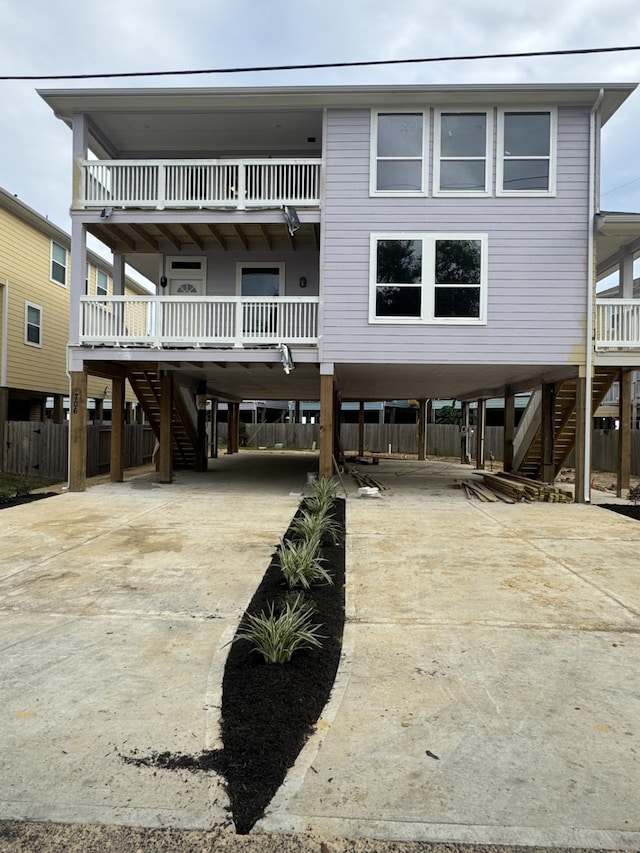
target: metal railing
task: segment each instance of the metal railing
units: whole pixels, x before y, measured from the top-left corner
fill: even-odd
[[[244,346],[287,343],[292,344],[317,344],[319,297],[212,297],[156,296],[85,296],[81,298],[80,342],[84,344],[167,346]]]
[[[321,160],[305,158],[233,160],[88,160],[83,162],[81,197],[73,202],[76,208],[104,207],[189,208],[221,207],[239,209],[268,205],[318,206],[320,202],[320,180]]]
[[[595,332],[595,349],[610,348],[618,348],[633,349],[640,348],[640,300],[632,299],[596,299]]]

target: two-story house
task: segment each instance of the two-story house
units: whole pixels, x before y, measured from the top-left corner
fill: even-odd
[[[550,479],[575,442],[578,473],[577,500],[588,499],[590,414],[615,375],[640,361],[640,335],[637,330],[600,353],[603,330],[613,322],[596,301],[596,243],[607,239],[606,255],[624,265],[637,255],[638,221],[615,222],[598,210],[600,129],[633,91],[635,85],[546,85],[358,86],[273,88],[66,90],[39,93],[73,132],[73,172],[70,354],[73,437],[69,487],[83,489],[83,435],[88,376],[95,372],[121,383],[129,379],[159,436],[161,479],[170,480],[174,453],[189,459],[188,445],[200,446],[203,432],[194,403],[210,398],[228,402],[230,421],[242,399],[321,400],[320,475],[333,472],[336,401],[449,398],[481,401],[499,395],[506,399],[505,463]],[[114,296],[96,297],[85,292],[86,238],[90,232],[114,252]],[[126,298],[117,272],[126,260],[157,284],[154,296]],[[513,430],[513,395],[537,389],[518,439]],[[638,309],[625,300],[615,310],[620,318]]]
[[[0,448],[4,448],[4,429],[7,421],[41,421],[48,417],[59,424],[65,416],[64,403],[69,394],[69,379],[67,371],[67,356],[70,292],[70,235],[0,187]],[[87,250],[85,255],[82,287],[84,292],[96,298],[112,295],[113,274],[110,264],[96,253]],[[102,414],[105,399],[110,393],[110,381],[94,375],[88,381],[87,394],[96,417]],[[130,295],[147,293],[145,289],[127,276],[126,288]]]

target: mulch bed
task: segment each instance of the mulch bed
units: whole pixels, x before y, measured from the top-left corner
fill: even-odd
[[[12,497],[4,499],[0,499],[0,509],[31,503],[35,501],[50,497],[56,496],[57,492],[47,492],[45,493],[37,493]]]
[[[640,521],[640,505],[607,504],[599,504],[598,507],[616,512],[630,518]]]
[[[333,511],[342,531],[337,545],[323,544],[324,565],[333,577],[334,584],[313,587],[304,594],[315,606],[313,622],[322,625],[323,648],[296,651],[288,664],[266,664],[244,639],[231,644],[224,672],[221,717],[222,750],[210,751],[194,756],[168,753],[156,753],[149,757],[125,756],[127,763],[171,769],[186,769],[196,771],[213,771],[224,776],[234,823],[238,834],[247,834],[261,817],[312,732],[330,695],[340,659],[344,622],[345,544],[345,501],[336,498]],[[245,613],[260,614],[271,601],[280,602],[287,592],[279,567],[276,552]]]

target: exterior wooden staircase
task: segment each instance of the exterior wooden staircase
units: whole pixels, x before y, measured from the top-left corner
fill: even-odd
[[[571,379],[555,383],[554,396],[554,468],[556,477],[575,447],[576,431],[576,379]],[[542,440],[541,417],[542,396],[539,391],[530,398],[531,412],[526,412],[521,423],[526,435],[522,435],[517,450],[514,443],[514,470],[532,479],[540,479],[542,475]],[[596,411],[618,374],[618,370],[604,369],[596,369],[593,379],[592,390],[592,412]]]
[[[174,385],[171,425],[173,466],[177,469],[194,469],[196,465],[198,444],[196,423],[195,404],[191,407],[184,391],[179,385]],[[127,369],[127,378],[137,397],[147,419],[158,441],[160,437],[160,408],[161,384],[155,369],[136,368]]]

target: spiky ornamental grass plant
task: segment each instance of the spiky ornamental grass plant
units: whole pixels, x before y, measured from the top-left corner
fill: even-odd
[[[322,626],[310,624],[314,608],[304,601],[300,594],[294,598],[286,601],[283,610],[276,615],[274,603],[270,603],[266,612],[262,611],[260,615],[248,614],[244,626],[239,629],[233,642],[244,638],[252,644],[252,650],[260,653],[267,664],[280,664],[289,662],[294,652],[299,649],[321,647],[321,636],[318,632]]]
[[[279,561],[281,570],[289,589],[300,586],[307,590],[312,584],[319,582],[332,584],[333,580],[330,574],[322,565],[323,559],[320,555],[320,542],[316,539],[305,539],[301,540],[284,540],[280,543],[279,552]]]
[[[327,539],[334,544],[338,543],[341,530],[340,526],[336,520],[326,512],[314,512],[304,508],[291,524],[291,531],[295,539],[303,541],[316,541],[320,544]]]
[[[312,485],[313,496],[307,500],[306,505],[309,510],[313,512],[322,513],[326,514],[331,508],[337,492],[337,482],[332,478],[324,477],[314,481]]]

